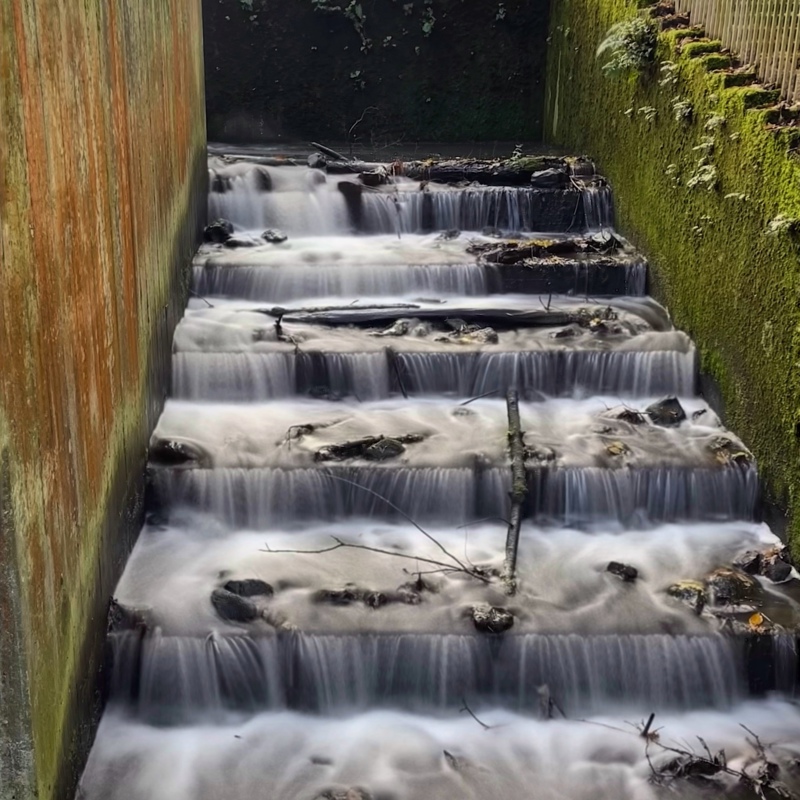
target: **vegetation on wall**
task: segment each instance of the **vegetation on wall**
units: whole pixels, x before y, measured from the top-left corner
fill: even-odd
[[[795,127],[796,110],[777,105],[777,93],[755,83],[753,75],[699,29],[675,28],[659,32],[653,69],[605,70],[603,58],[593,57],[598,47],[620,23],[631,26],[670,6],[664,2],[642,11],[634,0],[563,0],[553,6],[548,84],[548,136],[563,145],[593,155],[615,186],[621,228],[651,257],[654,293],[671,308],[676,324],[689,332],[698,344],[702,368],[719,390],[727,421],[755,452],[771,498],[790,512],[795,553],[800,552],[800,239],[800,128]]]

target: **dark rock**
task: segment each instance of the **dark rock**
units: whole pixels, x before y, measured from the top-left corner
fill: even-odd
[[[638,570],[634,567],[618,562],[611,561],[607,567],[607,571],[623,580],[625,582],[634,582],[638,577]]]
[[[154,465],[172,467],[178,466],[189,467],[210,467],[210,456],[197,445],[192,443],[163,439],[159,439],[151,444],[149,451],[149,462]]]
[[[234,227],[232,223],[224,219],[218,219],[205,227],[203,237],[205,242],[220,243],[224,243],[233,235]]]
[[[325,603],[340,606],[345,606],[360,600],[362,595],[360,591],[354,587],[348,586],[343,589],[321,589],[314,593],[313,597],[313,601],[317,603]]]
[[[232,593],[224,589],[215,589],[211,595],[211,602],[219,616],[224,620],[242,623],[248,623],[258,618],[259,612],[255,605],[249,600]]]
[[[577,326],[571,325],[570,326],[563,328],[552,333],[551,337],[555,339],[572,338],[581,335],[581,330]]]
[[[232,236],[224,242],[224,246],[232,249],[237,248],[248,248],[255,247],[257,243],[251,239],[237,236]]]
[[[324,156],[318,153],[314,153],[309,156],[307,162],[309,167],[312,169],[326,170],[327,166],[327,161]]]
[[[437,240],[442,241],[455,240],[461,236],[461,231],[458,229],[449,229],[444,231],[437,236]]]
[[[495,634],[500,634],[510,629],[514,623],[514,616],[505,608],[483,605],[473,607],[471,613],[472,620],[476,629],[481,632]]]
[[[405,452],[405,446],[395,439],[389,438],[384,438],[368,447],[364,450],[363,457],[368,460],[373,461],[384,461],[399,457]]]
[[[384,606],[390,603],[391,601],[389,597],[380,591],[365,591],[362,595],[362,599],[365,605],[371,608],[376,609]]]
[[[134,631],[145,632],[150,626],[150,612],[145,609],[141,609],[128,606],[121,603],[113,597],[110,602],[108,613],[108,623],[107,627],[109,632]]]
[[[685,412],[677,398],[673,397],[669,397],[655,403],[647,407],[645,412],[653,423],[657,425],[667,427],[676,426],[687,419]]]
[[[503,238],[503,233],[499,228],[492,226],[485,226],[481,231],[481,235],[488,237],[497,238]]]
[[[706,580],[708,594],[712,604],[717,606],[732,605],[739,605],[751,602],[755,599],[758,593],[759,585],[755,579],[738,569],[724,567],[716,570],[709,575]]]
[[[221,175],[218,173],[214,172],[211,178],[211,185],[210,187],[212,192],[223,194],[231,189],[230,177]]]
[[[350,181],[342,180],[336,186],[345,199],[351,223],[355,228],[360,229],[363,217],[362,196],[364,186],[360,184]]]
[[[258,190],[262,192],[268,192],[272,190],[272,179],[268,169],[261,167],[254,167],[253,172],[254,182]]]
[[[288,239],[288,236],[280,230],[272,229],[268,229],[261,233],[262,239],[269,243],[278,244],[284,242]]]
[[[329,387],[325,386],[313,386],[308,391],[309,396],[315,399],[327,400],[333,402],[339,402],[343,399],[342,395]]]
[[[686,604],[698,615],[700,615],[708,602],[708,598],[705,585],[701,582],[689,580],[684,580],[670,586],[667,590],[668,595]]]
[[[410,605],[419,605],[422,601],[422,596],[419,590],[416,589],[413,584],[403,584],[396,590],[396,598],[398,602]]]
[[[250,579],[230,580],[224,585],[224,589],[238,596],[248,598],[258,596],[265,596],[269,597],[273,596],[274,591],[271,585],[261,579]]]
[[[336,789],[334,788],[326,790],[317,795],[313,800],[373,800],[373,796],[365,789],[360,787],[352,787],[344,789]]]
[[[751,575],[760,574],[762,567],[762,555],[759,551],[749,550],[737,557],[732,563],[733,567],[746,573]]]
[[[565,170],[553,168],[536,171],[531,176],[530,180],[532,185],[539,188],[562,188],[568,186],[570,182],[570,178]]]
[[[360,181],[366,186],[375,188],[387,184],[389,181],[389,176],[387,172],[384,168],[380,167],[373,170],[365,171],[360,173],[359,176]]]
[[[780,560],[777,560],[764,566],[763,575],[774,583],[783,583],[790,579],[792,571],[792,566]]]

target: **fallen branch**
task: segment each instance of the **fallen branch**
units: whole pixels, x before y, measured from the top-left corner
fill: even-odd
[[[475,721],[485,730],[492,730],[495,726],[488,725],[478,718],[476,714],[470,708],[465,699],[462,698],[463,707],[460,709],[460,713],[466,712]]]
[[[461,406],[466,406],[477,400],[490,396],[498,394],[498,390],[491,390],[471,398],[459,404]]]
[[[504,579],[509,594],[514,594],[516,590],[516,566],[522,514],[522,507],[528,492],[525,464],[525,452],[519,412],[519,399],[517,390],[510,390],[507,395],[507,406],[509,426],[508,431],[508,440],[511,464],[512,489],[510,494],[511,502],[511,509],[506,541],[505,556]]]
[[[274,307],[270,309],[261,308],[251,309],[243,309],[243,311],[251,311],[273,317],[281,318],[288,315],[311,314],[345,311],[380,310],[396,310],[419,309],[420,305],[406,303],[365,305],[361,306],[355,306],[351,303],[350,305],[342,306],[313,307],[305,308],[292,308]]]
[[[266,543],[264,548],[259,551],[274,554],[290,554],[317,555],[329,553],[344,548],[362,550],[433,565],[439,568],[436,572],[464,572],[477,578],[468,568],[462,568],[436,560],[408,554],[343,541],[335,536],[331,536],[335,544],[329,547],[311,550],[291,549],[273,549]]]
[[[338,161],[348,161],[347,157],[330,148],[316,142],[311,141],[311,146],[315,148],[323,154]]]

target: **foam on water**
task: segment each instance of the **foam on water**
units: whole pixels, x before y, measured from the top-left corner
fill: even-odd
[[[291,712],[271,713],[245,719],[231,719],[228,725],[207,724],[181,728],[157,728],[111,712],[104,717],[81,787],[83,800],[241,800],[265,795],[272,800],[309,800],[331,790],[345,793],[351,786],[362,786],[374,797],[419,800],[529,798],[532,786],[540,800],[657,800],[661,790],[650,781],[652,773],[648,760],[660,767],[675,756],[657,746],[647,747],[620,715],[594,717],[585,722],[561,721],[540,722],[505,711],[482,711],[480,720],[492,727],[487,731],[465,714],[441,718],[378,710],[348,718],[315,718]],[[724,749],[729,765],[741,769],[756,753],[740,723],[754,731],[786,760],[799,757],[800,721],[793,705],[776,701],[743,704],[725,713],[709,711],[657,715],[661,741],[683,747],[702,737],[714,753]],[[682,785],[683,798],[719,797],[718,786]],[[633,719],[645,719],[650,712],[647,706]]]
[[[512,633],[651,634],[710,634],[718,628],[716,618],[691,614],[666,593],[668,587],[682,580],[701,580],[748,549],[769,547],[778,541],[766,526],[740,522],[646,526],[626,530],[610,522],[580,531],[523,524],[518,557],[518,591],[513,599],[503,596],[498,586],[445,568],[474,563],[488,570],[501,571],[506,528],[503,517],[459,527],[454,519],[425,527],[432,540],[401,517],[395,524],[351,517],[337,523],[328,519],[311,524],[298,519],[261,529],[233,530],[200,514],[177,515],[168,528],[146,527],[115,594],[119,601],[132,608],[147,609],[148,624],[170,636],[204,637],[209,631],[267,636],[283,629],[324,633],[474,633],[468,610],[475,604],[504,602],[513,609],[516,619]],[[244,626],[220,619],[210,601],[212,592],[231,579],[258,578],[274,587],[274,595],[259,604],[264,618]],[[318,591],[344,589],[348,584],[384,597],[378,608],[355,598],[342,604],[319,602]],[[404,602],[397,588],[414,581],[413,569],[433,570],[415,590],[417,603]],[[611,560],[636,567],[639,580],[626,584],[606,571]],[[769,600],[771,619],[799,617],[789,598]],[[357,546],[330,550],[338,541]]]

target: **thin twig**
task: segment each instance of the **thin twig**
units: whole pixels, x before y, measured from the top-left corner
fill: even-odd
[[[301,554],[316,555],[328,553],[342,548],[357,549],[430,564],[437,566],[442,570],[458,572],[463,570],[440,561],[414,555],[410,555],[354,543],[345,542],[335,536],[330,536],[336,544],[329,547],[312,550],[288,549],[272,549],[265,542],[265,548],[259,551],[274,554]],[[464,567],[463,571],[471,575],[474,574],[468,569]]]
[[[387,498],[379,493],[365,486],[356,482],[334,474],[328,471],[323,471],[323,474],[335,480],[351,485],[364,491],[382,500],[393,509],[399,513],[429,540],[434,544],[463,571],[471,575],[488,584],[489,580],[472,570],[451,553],[434,537],[426,531],[410,516]]]
[[[460,709],[460,713],[466,712],[485,730],[491,730],[494,726],[489,725],[480,720],[471,709],[464,698],[462,698],[463,707]]]
[[[190,288],[188,290],[189,294],[205,302],[208,307],[214,308],[213,304],[210,303],[207,299]]]
[[[490,396],[498,394],[499,390],[492,390],[471,398],[459,404],[461,406],[466,406],[477,400]]]

